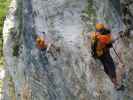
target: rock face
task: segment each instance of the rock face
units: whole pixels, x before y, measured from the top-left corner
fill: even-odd
[[[133,57],[130,55],[133,55],[133,50],[132,52],[133,45],[133,41],[132,43],[133,39],[133,33],[132,35],[133,31],[133,18],[132,20],[133,16],[133,8],[132,10],[133,6],[133,1],[131,0],[121,0],[122,15],[123,21],[126,26],[127,29],[126,32],[128,36],[128,40],[127,38],[123,39],[125,40],[123,41],[127,49],[124,50],[126,50],[124,55],[125,61],[125,62],[129,68],[128,79],[129,83],[128,81],[128,96],[127,96],[129,100],[133,98],[133,85],[132,87],[133,82],[132,79],[133,81],[132,74],[133,71],[132,66],[133,64],[132,59]],[[127,51],[129,52],[126,53],[126,51]]]
[[[95,61],[92,58],[90,54],[90,48],[89,44],[85,45],[87,40],[86,36],[93,28],[94,22],[98,21],[107,24],[112,30],[114,38],[119,36],[118,32],[128,27],[124,27],[125,21],[123,24],[124,16],[124,12],[120,12],[121,4],[126,2],[126,0],[121,2],[114,2],[114,0],[50,0],[12,0],[12,3],[9,12],[5,21],[5,25],[3,30],[4,46],[4,54],[6,62],[6,74],[3,98],[3,100],[133,100],[132,93],[133,89],[131,80],[129,80],[128,88],[123,92],[119,92],[115,91],[111,82],[105,73],[104,74],[103,68],[99,62]],[[118,52],[121,58],[127,66],[127,72],[129,68],[129,78],[131,78],[132,72],[132,60],[131,54],[133,54],[133,51],[129,49],[133,48],[132,43],[132,38],[127,37],[117,41],[114,45]],[[37,36],[41,32],[45,32],[49,43],[51,43],[55,46],[49,48],[49,52],[42,51],[36,48],[35,40]],[[112,51],[113,58],[118,66],[118,59]],[[119,5],[118,7],[115,5]],[[122,19],[121,14],[123,17]]]

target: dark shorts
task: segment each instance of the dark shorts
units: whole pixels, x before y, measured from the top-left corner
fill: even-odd
[[[99,58],[99,59],[101,62],[103,64],[105,73],[112,79],[112,78],[116,78],[116,68],[113,60],[110,54],[111,53],[108,53],[104,55]]]

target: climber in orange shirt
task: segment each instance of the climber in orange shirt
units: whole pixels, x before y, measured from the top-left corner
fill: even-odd
[[[60,47],[57,47],[54,43],[50,43],[46,37],[45,34],[45,32],[41,32],[43,33],[38,33],[38,35],[36,39],[36,44],[37,48],[41,50],[42,51],[47,51],[43,53],[47,54],[45,53],[49,53],[54,57],[52,58],[56,59],[55,55],[56,57],[55,53],[60,52]]]
[[[116,75],[116,68],[113,60],[110,54],[110,49],[112,46],[112,38],[110,30],[106,28],[104,24],[100,23],[97,23],[95,27],[96,28],[96,32],[92,32],[91,35],[91,52],[92,56],[96,59],[99,59],[101,62],[103,64],[105,73],[108,75],[114,85],[115,88],[118,88],[117,80]]]
[[[39,49],[43,51],[47,49],[48,45],[47,45],[44,37],[42,36],[38,36],[36,39],[36,45]]]

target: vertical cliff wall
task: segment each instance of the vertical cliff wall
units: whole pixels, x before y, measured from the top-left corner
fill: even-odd
[[[105,73],[104,74],[103,68],[99,62],[95,61],[92,58],[90,54],[90,48],[88,44],[88,49],[86,46],[86,37],[87,33],[93,29],[94,22],[98,21],[107,24],[112,29],[113,37],[115,38],[119,36],[118,32],[125,29],[125,26],[123,25],[123,21],[120,15],[119,8],[115,7],[121,2],[114,4],[113,0],[110,1],[106,0],[42,0],[13,0],[11,8],[5,22],[4,33],[4,54],[6,61],[6,74],[3,100],[101,100],[126,100],[125,98],[129,98],[128,100],[132,100],[131,94],[132,89],[129,91],[128,87],[125,92],[119,92],[115,91],[111,82]],[[131,40],[127,39],[123,40],[120,40],[114,44],[114,46],[120,54],[125,64],[127,64],[128,70],[132,65],[132,61],[130,55],[132,51],[128,49],[132,48],[126,45],[130,42],[130,45],[132,45]],[[51,44],[52,42],[55,48],[50,48],[50,52],[46,53],[41,51],[36,48],[35,43],[35,39],[38,33],[45,32],[47,33],[45,34]],[[116,63],[118,63],[118,59],[112,51],[113,58],[114,58]],[[131,51],[130,54],[126,51]]]

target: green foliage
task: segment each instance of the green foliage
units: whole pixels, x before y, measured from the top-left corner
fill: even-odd
[[[3,67],[4,63],[4,57],[1,57],[0,60],[0,69],[3,69],[4,65]]]
[[[2,49],[3,49],[3,37],[2,36],[3,26],[6,14],[7,14],[9,3],[10,5],[10,0],[0,0],[0,67],[1,69],[4,65],[4,61]],[[3,85],[3,81],[1,79],[0,82],[0,95],[2,91],[2,89],[1,89]]]
[[[0,89],[2,86],[3,82],[4,81],[0,80]]]
[[[6,15],[8,10],[8,6],[9,6],[11,0],[0,0],[0,61],[3,61],[1,60],[3,55],[2,50],[3,44],[2,33],[4,21]]]
[[[93,0],[88,0],[88,3],[86,8],[84,12],[90,16],[90,17],[95,15],[95,11],[93,7]]]
[[[5,78],[6,81],[7,79],[8,85],[9,97],[10,95],[11,100],[16,100],[15,91],[15,84],[14,83],[11,75],[7,75]]]
[[[9,4],[10,4],[10,0],[0,0],[0,27],[1,31],[0,29],[0,34],[2,34],[3,22],[4,24],[4,19],[7,13]]]
[[[88,27],[88,31],[94,30],[94,25],[96,21],[96,12],[95,11],[93,2],[95,1],[92,0],[88,0],[86,7],[84,11],[82,11],[83,14],[82,18],[84,22],[85,22],[87,27]],[[87,23],[88,22],[90,23]]]

